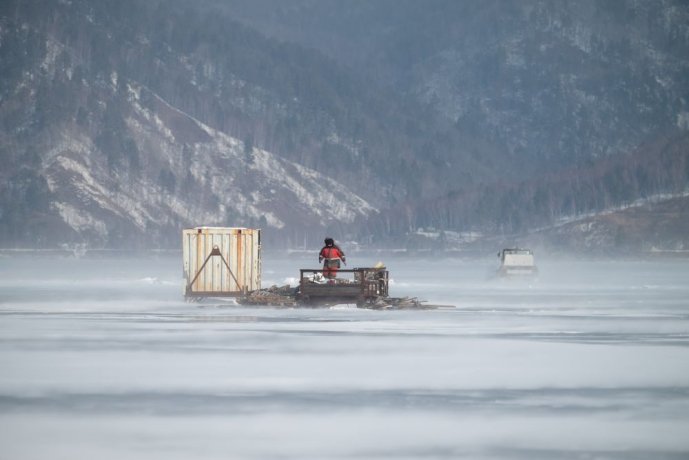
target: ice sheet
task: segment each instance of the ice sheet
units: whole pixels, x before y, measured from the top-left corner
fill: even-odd
[[[534,280],[493,280],[493,259],[391,258],[385,261],[392,275],[391,295],[416,297],[458,308],[426,311],[369,311],[345,305],[327,309],[245,308],[226,301],[186,302],[182,299],[181,260],[173,255],[133,259],[48,259],[4,257],[0,264],[0,459],[76,458],[126,459],[329,458],[418,458],[525,459],[544,458],[685,459],[689,454],[689,262],[685,260],[539,260],[540,276]],[[296,277],[299,268],[316,267],[315,258],[265,256],[263,287]],[[349,254],[350,267],[372,265],[381,257]]]

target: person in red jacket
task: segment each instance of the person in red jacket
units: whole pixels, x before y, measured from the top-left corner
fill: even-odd
[[[325,246],[320,250],[319,257],[319,263],[324,262],[323,271],[323,275],[330,280],[336,279],[338,269],[340,268],[340,261],[346,265],[345,253],[336,245],[333,239],[328,237],[324,240]]]

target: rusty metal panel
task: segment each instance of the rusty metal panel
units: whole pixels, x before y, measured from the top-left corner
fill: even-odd
[[[185,282],[185,295],[201,297],[206,296],[236,296],[260,289],[261,285],[260,238],[260,230],[235,227],[198,227],[183,230],[183,267]]]

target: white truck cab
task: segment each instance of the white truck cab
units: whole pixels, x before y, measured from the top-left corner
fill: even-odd
[[[534,256],[532,251],[528,249],[516,248],[507,248],[498,252],[498,256],[500,259],[500,266],[498,270],[498,275],[503,276],[532,276],[537,274],[537,268],[534,261]]]

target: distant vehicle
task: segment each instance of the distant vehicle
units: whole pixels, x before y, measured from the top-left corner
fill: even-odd
[[[529,249],[515,248],[507,248],[497,253],[500,260],[500,266],[498,269],[498,276],[505,277],[534,276],[539,272],[535,264],[533,252]]]

